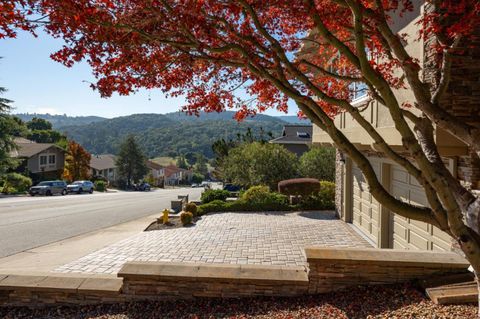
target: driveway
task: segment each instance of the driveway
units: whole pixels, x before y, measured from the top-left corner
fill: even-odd
[[[303,248],[310,246],[339,247],[373,247],[348,225],[335,217],[333,212],[270,213],[242,213],[237,212],[211,214],[204,216],[192,227],[143,232],[97,251],[56,269],[57,272],[72,273],[93,273],[116,274],[126,261],[162,261],[243,264],[253,264],[295,266],[307,266]]]
[[[162,189],[149,192],[125,192],[105,193],[44,197],[14,197],[0,199],[0,257],[9,256],[36,247],[107,227],[161,212],[165,207],[170,207],[170,200],[176,199],[178,195],[189,194],[191,199],[199,199],[201,189],[184,189]]]

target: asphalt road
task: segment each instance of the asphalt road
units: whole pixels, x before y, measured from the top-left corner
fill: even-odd
[[[190,188],[179,189],[156,190],[149,192],[127,192],[101,193],[45,197],[22,197],[0,198],[0,257],[4,257],[33,248],[75,236],[157,213],[170,206],[170,201],[180,195],[189,194],[192,201],[200,198],[201,188]]]

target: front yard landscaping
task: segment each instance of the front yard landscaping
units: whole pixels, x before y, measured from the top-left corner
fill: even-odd
[[[235,299],[200,299],[184,301],[158,302],[151,301],[109,305],[64,307],[53,307],[41,309],[15,308],[0,308],[0,317],[8,319],[19,318],[47,318],[51,319],[70,318],[111,319],[155,318],[198,319],[208,318],[263,319],[287,318],[306,319],[381,318],[408,318],[463,319],[476,318],[477,307],[473,304],[468,305],[446,306],[435,305],[421,292],[411,286],[402,285],[392,286],[360,287],[347,291],[318,295],[289,298],[257,298]]]

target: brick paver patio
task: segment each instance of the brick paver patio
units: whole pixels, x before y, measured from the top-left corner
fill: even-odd
[[[74,273],[103,273],[116,274],[126,261],[160,261],[253,264],[294,266],[304,266],[306,262],[304,251],[305,246],[344,247],[372,247],[369,243],[355,232],[350,226],[335,218],[333,212],[271,213],[214,213],[205,216],[192,227],[181,228],[144,232],[104,248],[56,269],[57,272]]]

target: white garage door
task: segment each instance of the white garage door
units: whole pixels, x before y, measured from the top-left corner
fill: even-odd
[[[391,248],[408,249],[433,250],[450,250],[451,240],[448,235],[432,225],[402,217],[396,214],[391,213],[391,220],[390,224],[392,229]],[[396,165],[392,165],[391,172],[391,191],[392,195],[405,201],[414,204],[428,206],[424,191],[420,184],[402,168]]]
[[[368,237],[378,245],[379,227],[379,206],[377,201],[373,197],[369,191],[369,189],[364,177],[359,168],[355,165],[352,166],[353,184],[353,218],[352,222]],[[372,163],[378,177],[379,176],[380,166],[377,162]]]

